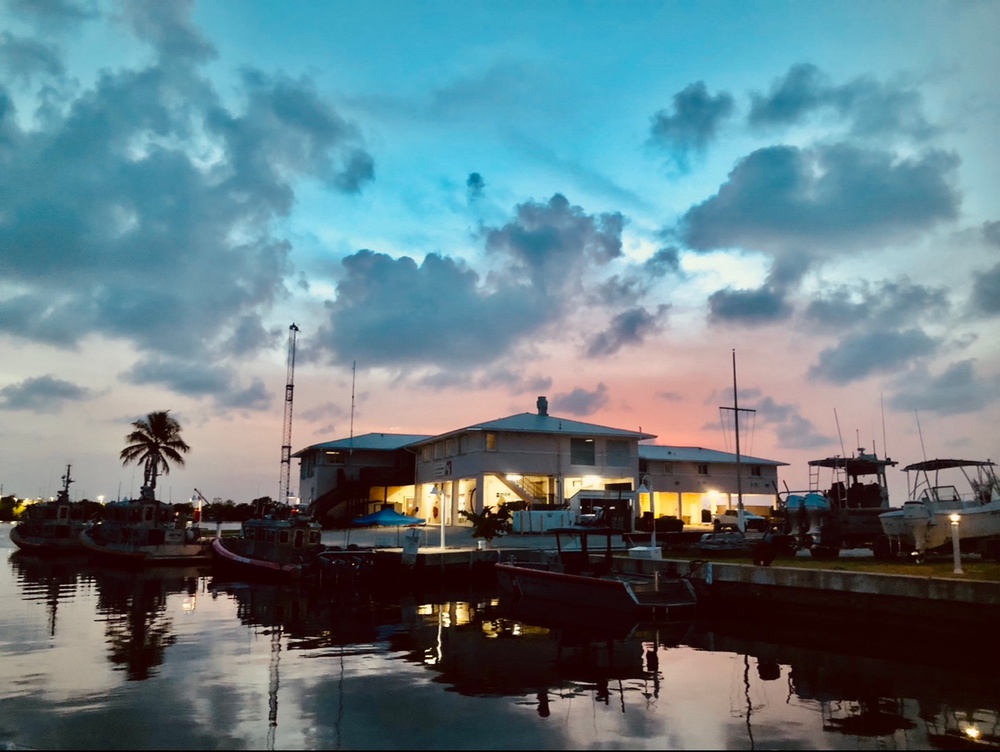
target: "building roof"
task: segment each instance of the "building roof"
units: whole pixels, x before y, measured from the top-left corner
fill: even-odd
[[[526,433],[537,433],[611,437],[641,440],[655,438],[655,434],[649,434],[636,431],[621,429],[542,414],[526,412],[475,424],[435,436],[430,436],[417,443],[424,443],[428,441],[471,431],[500,431]]]
[[[291,457],[300,457],[310,450],[325,451],[373,450],[392,451],[429,438],[429,435],[419,434],[368,433],[362,435],[315,444],[295,452]]]
[[[704,463],[731,464],[736,463],[736,454],[698,447],[688,447],[649,445],[640,444],[638,448],[640,459],[663,461],[680,461]],[[787,466],[789,463],[748,456],[740,453],[740,462],[760,465]]]

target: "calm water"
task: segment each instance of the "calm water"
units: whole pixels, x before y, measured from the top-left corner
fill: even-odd
[[[0,748],[31,749],[956,749],[970,725],[980,731],[978,747],[997,745],[1000,688],[995,661],[972,661],[960,669],[947,660],[948,651],[975,651],[977,642],[996,640],[995,625],[978,625],[949,642],[869,649],[813,630],[806,636],[784,625],[755,626],[683,624],[667,629],[585,635],[564,626],[530,624],[550,619],[508,613],[491,593],[414,594],[381,603],[359,598],[339,601],[328,594],[215,581],[210,570],[166,569],[136,575],[79,562],[47,561],[15,553],[4,524],[0,536]]]

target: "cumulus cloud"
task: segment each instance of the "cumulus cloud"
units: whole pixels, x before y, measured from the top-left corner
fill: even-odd
[[[662,304],[653,313],[642,307],[631,308],[614,315],[607,328],[590,338],[584,352],[589,359],[611,355],[619,351],[622,347],[642,344],[648,335],[661,331],[660,322],[670,307]]]
[[[0,70],[10,79],[28,83],[38,74],[53,77],[62,75],[65,71],[65,67],[56,48],[35,39],[16,36],[8,32],[1,32],[0,37]]]
[[[678,224],[679,236],[688,247],[699,252],[738,248],[752,249],[780,255],[822,251],[827,254],[853,252],[886,242],[902,240],[957,216],[960,195],[951,182],[959,161],[953,154],[932,150],[911,158],[899,158],[889,152],[840,143],[805,149],[787,146],[760,148],[739,161],[717,194],[687,210]]]
[[[44,376],[28,378],[17,384],[13,384],[0,388],[0,409],[11,410],[24,410],[39,413],[57,413],[68,403],[84,401],[93,396],[93,391],[51,375]]]
[[[563,317],[589,272],[621,256],[622,216],[617,214],[589,215],[558,193],[545,203],[526,202],[515,209],[515,218],[501,227],[482,229],[486,250],[498,267],[486,280],[462,261],[431,252],[420,264],[408,256],[397,258],[366,249],[342,259],[343,274],[338,283],[336,299],[326,303],[327,318],[306,354],[306,358],[355,359],[369,366],[486,366]]]
[[[244,70],[233,100],[224,101],[210,81],[196,70],[212,52],[190,20],[190,3],[130,3],[122,7],[126,26],[158,47],[171,62],[102,72],[88,89],[81,90],[30,127],[20,124],[13,101],[0,79],[0,197],[0,291],[0,330],[7,336],[71,349],[93,334],[127,341],[145,357],[129,377],[224,400],[234,392],[244,404],[263,404],[255,384],[223,377],[196,382],[179,374],[194,361],[239,375],[241,363],[224,359],[249,356],[278,342],[263,327],[261,315],[287,293],[291,245],[274,232],[275,222],[291,213],[297,180],[311,177],[333,191],[355,192],[373,177],[373,162],[358,133],[315,88],[311,80]],[[36,42],[36,69],[61,70],[54,49]],[[65,20],[80,6],[52,3],[46,12]]]
[[[782,291],[765,286],[755,289],[736,290],[728,288],[714,292],[708,297],[709,313],[709,322],[715,324],[728,321],[746,324],[765,324],[789,318],[792,312],[792,307]]]
[[[697,81],[673,96],[672,110],[661,110],[653,116],[650,132],[650,142],[665,149],[671,164],[678,171],[684,173],[689,172],[692,157],[703,155],[710,144],[716,137],[721,123],[732,114],[734,107],[733,97],[724,91],[712,97],[703,81]]]
[[[811,379],[838,384],[844,384],[861,379],[873,374],[897,372],[911,359],[931,355],[938,349],[940,343],[921,330],[913,328],[901,331],[876,331],[853,334],[845,337],[834,347],[825,349],[819,353],[818,362],[809,368],[808,375]]]
[[[980,377],[975,373],[974,360],[964,360],[949,365],[937,377],[925,369],[919,369],[907,374],[905,379],[898,379],[895,384],[894,393],[888,404],[895,409],[911,411],[918,410],[948,415],[963,414],[982,410],[1000,400],[1000,375]]]
[[[608,389],[604,383],[600,383],[591,391],[578,387],[568,392],[555,394],[551,401],[553,413],[565,413],[577,416],[586,416],[595,413],[607,404],[609,400]]]
[[[919,321],[938,321],[951,311],[946,290],[913,283],[905,276],[897,280],[868,281],[861,280],[853,284],[840,284],[822,290],[813,297],[803,311],[804,321],[818,326],[841,331],[846,329],[876,326],[883,329],[895,328]]]
[[[792,66],[786,74],[773,82],[770,90],[766,95],[755,93],[751,95],[751,107],[748,119],[751,125],[758,127],[790,126],[802,122],[812,115],[826,112],[850,123],[849,133],[854,136],[907,135],[916,139],[927,139],[938,131],[927,122],[923,114],[923,102],[919,91],[901,84],[879,82],[867,76],[857,78],[845,84],[835,85],[814,65],[804,63]]]

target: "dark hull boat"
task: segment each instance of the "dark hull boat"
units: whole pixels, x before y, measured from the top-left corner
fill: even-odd
[[[615,571],[611,549],[611,537],[621,532],[608,528],[575,527],[553,528],[557,542],[558,560],[547,563],[497,563],[495,567],[497,583],[501,593],[548,607],[584,609],[595,615],[613,613],[640,620],[664,620],[693,615],[697,605],[696,592],[688,579],[622,573]],[[587,539],[594,536],[607,539],[603,551],[592,551]]]
[[[239,536],[229,538],[218,536],[211,543],[213,562],[221,571],[239,578],[256,578],[286,580],[295,580],[320,575],[319,556],[328,549],[320,540],[322,529],[321,524],[288,509],[249,519],[242,524]]]
[[[201,528],[190,526],[191,521],[176,514],[173,505],[157,501],[148,487],[143,487],[140,499],[112,502],[106,505],[104,519],[92,528],[81,532],[79,539],[86,550],[106,563],[119,563],[131,566],[206,564],[211,562],[210,540],[202,536]]]
[[[79,537],[80,533],[95,524],[88,517],[88,511],[84,502],[72,502],[69,498],[69,484],[73,482],[68,464],[66,473],[63,477],[63,486],[55,500],[33,504],[26,510],[26,518],[10,529],[10,539],[19,548],[27,552],[40,555],[57,554],[79,554],[85,551]]]

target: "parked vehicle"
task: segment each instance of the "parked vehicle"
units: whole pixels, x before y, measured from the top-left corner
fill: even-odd
[[[778,501],[785,521],[785,532],[790,536],[794,550],[807,549],[814,558],[837,558],[842,549],[873,548],[883,533],[880,515],[890,510],[885,470],[899,463],[888,458],[880,459],[875,452],[868,453],[861,447],[853,457],[836,456],[809,461],[810,480],[808,491],[786,492]]]
[[[1000,561],[1000,484],[993,461],[975,461],[959,459],[935,459],[910,465],[903,469],[907,474],[908,498],[901,509],[883,513],[879,519],[885,535],[876,542],[876,557],[891,558],[902,553],[911,554],[921,561],[927,554],[940,550],[951,551],[953,535],[959,538],[961,552],[979,553]]]

